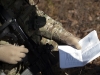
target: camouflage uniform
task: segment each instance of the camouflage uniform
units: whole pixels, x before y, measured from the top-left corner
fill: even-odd
[[[49,42],[55,45],[54,47],[56,48],[53,50],[57,50],[57,44],[54,40],[61,42],[66,44],[66,38],[69,36],[74,36],[69,32],[67,31],[63,28],[61,23],[54,20],[43,12],[44,11],[39,10],[37,6],[36,7],[36,11],[39,16],[42,16],[46,18],[46,23],[44,27],[39,28],[39,30],[37,31],[30,31],[28,30],[28,26],[27,22],[29,19],[29,14],[33,13],[32,12],[33,7],[32,9],[32,7],[28,7],[26,3],[26,5],[23,5],[24,1],[22,0],[16,0],[18,1],[14,0],[16,1],[12,0],[14,1],[9,0],[5,0],[3,1],[5,2],[1,1],[2,3],[8,11],[12,15],[16,18],[17,18],[18,21],[21,26],[22,26],[29,36],[33,36],[32,37],[34,41],[34,37],[36,42],[36,39],[37,41],[36,36],[37,35],[41,35],[43,36],[43,40],[41,40],[42,43]],[[29,3],[32,5],[34,5],[34,1],[33,0],[29,0]],[[10,8],[12,9],[8,9],[8,7]],[[19,6],[16,5],[18,4]],[[14,14],[13,12],[14,10]],[[34,34],[35,34],[36,34],[35,36]]]
[[[66,42],[66,38],[69,36],[73,36],[71,33],[66,31],[62,26],[62,24],[54,20],[43,12],[44,11],[39,10],[37,6],[36,7],[36,11],[39,16],[42,16],[46,18],[46,22],[45,26],[42,27],[35,31],[31,30],[31,32],[28,28],[28,24],[27,22],[29,19],[29,15],[32,14],[33,9],[31,5],[30,8],[28,5],[24,3],[24,0],[0,0],[0,2],[10,14],[16,18],[18,22],[23,28],[29,36],[31,36],[34,41],[38,40],[39,38],[40,40],[39,35],[43,36],[41,42],[42,43],[44,44],[47,43],[53,44],[55,48],[54,49],[54,50],[58,50],[57,48],[58,44],[53,40],[56,40],[60,42],[65,43],[68,41],[68,38]],[[18,75],[20,74],[15,74],[16,72],[16,67],[14,68],[10,71],[9,71],[7,75]],[[29,3],[32,5],[34,5],[34,1],[33,0],[29,0]]]

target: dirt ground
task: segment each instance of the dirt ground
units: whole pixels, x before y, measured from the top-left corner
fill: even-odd
[[[64,28],[69,31],[75,35],[80,38],[82,38],[86,35],[91,31],[95,29],[97,31],[99,39],[100,39],[100,0],[40,0],[40,3],[38,4],[39,8],[40,9],[44,11],[44,12],[54,19],[62,23]],[[86,65],[87,66],[76,68],[72,68],[63,70],[59,69],[59,64],[57,64],[54,68],[54,72],[55,70],[56,75],[100,75],[100,59],[99,57],[96,59],[91,63]]]

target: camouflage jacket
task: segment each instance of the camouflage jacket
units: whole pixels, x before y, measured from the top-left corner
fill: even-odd
[[[67,44],[66,41],[66,39],[67,37],[72,35],[71,33],[67,31],[63,28],[61,23],[56,21],[44,13],[43,11],[39,10],[37,5],[34,6],[34,4],[35,4],[33,0],[29,0],[30,5],[24,0],[1,0],[1,3],[10,14],[16,18],[21,27],[25,30],[28,35],[32,37],[32,38],[35,42],[39,42],[40,40],[39,36],[45,37],[43,39],[42,37],[41,43],[45,44],[46,43],[50,43],[56,46],[54,46],[55,48],[56,51],[57,49],[57,41],[60,42]],[[36,11],[36,14],[39,16],[45,17],[46,19],[46,24],[42,27],[37,30],[35,30],[29,29],[32,27],[29,27],[29,25],[33,20],[32,15],[34,15],[33,11]],[[55,40],[56,42],[54,42]]]
[[[16,18],[18,22],[20,25],[29,36],[31,36],[34,41],[37,42],[43,43],[43,44],[48,43],[53,44],[55,48],[54,49],[54,50],[58,50],[57,47],[58,46],[56,42],[54,41],[60,41],[58,42],[66,43],[66,37],[70,36],[74,36],[69,32],[67,31],[63,28],[61,23],[56,21],[44,13],[43,11],[39,10],[37,5],[34,6],[34,4],[35,4],[33,0],[29,0],[30,5],[24,0],[0,0],[0,5],[1,3],[10,14],[11,15]],[[46,24],[42,27],[38,29],[34,30],[30,29],[29,24],[30,24],[30,20],[32,20],[34,19],[30,17],[34,14],[32,12],[34,11],[35,10],[37,15],[40,16],[45,17],[46,19]],[[15,72],[16,68],[13,69],[11,70],[13,71],[14,69],[14,73],[12,73],[12,72],[8,72],[8,75],[18,75],[16,74],[15,74],[16,70]],[[42,36],[42,38],[41,42],[40,41],[40,36]]]

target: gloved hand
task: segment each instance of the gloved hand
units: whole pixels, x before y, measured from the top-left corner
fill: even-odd
[[[73,36],[67,36],[65,40],[65,43],[74,47],[79,50],[80,48],[81,50],[81,47],[78,42],[79,42],[80,39],[72,35]]]
[[[81,49],[81,47],[78,42],[79,42],[80,39],[74,36],[74,35],[67,31],[59,24],[54,25],[54,26],[50,24],[45,25],[44,27],[40,28],[40,33],[39,31],[40,35],[41,35],[52,40],[58,41],[65,44],[72,46],[77,49],[79,49],[77,50]]]
[[[9,44],[10,45],[1,45],[0,48],[0,61],[1,61],[11,64],[17,64],[18,62],[22,60],[22,57],[23,59],[26,55],[27,52],[28,54],[28,49],[27,49],[23,46],[17,46]]]

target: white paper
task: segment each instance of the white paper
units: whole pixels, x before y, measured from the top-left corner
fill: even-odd
[[[75,67],[84,66],[85,65],[99,56],[100,56],[100,42],[97,35],[96,31],[95,30],[93,31],[86,36],[82,39],[79,41],[80,46],[81,44],[82,49],[80,50],[78,50],[70,46],[64,45],[62,45],[58,46],[59,52],[60,67],[61,68],[66,68]]]
[[[59,54],[60,58],[59,56],[60,60],[60,68],[66,68],[70,67],[81,66],[83,61],[82,62],[82,58],[81,51],[77,51],[77,50],[69,46],[59,46],[59,52],[60,56]],[[73,63],[74,63],[74,64],[73,65]]]

